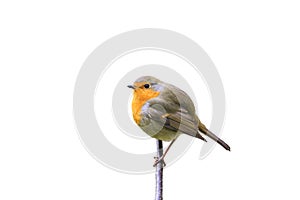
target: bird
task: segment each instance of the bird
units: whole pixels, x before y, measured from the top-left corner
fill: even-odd
[[[155,166],[161,161],[165,167],[164,158],[171,147],[176,140],[181,134],[185,134],[207,142],[207,140],[200,133],[210,138],[227,150],[230,151],[230,146],[227,144],[212,132],[201,122],[196,113],[194,104],[188,94],[179,88],[171,84],[162,81],[152,76],[141,76],[131,85],[126,86],[133,89],[133,96],[131,104],[133,118],[135,123],[147,134],[153,138],[170,143],[163,154],[160,158],[155,157],[156,159],[153,166]]]

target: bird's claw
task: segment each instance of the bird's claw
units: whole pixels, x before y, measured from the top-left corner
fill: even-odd
[[[158,163],[162,163],[162,166],[165,167],[166,165],[166,164],[163,158],[161,157],[162,158],[156,157],[154,157],[155,161],[153,165],[153,167],[156,167]]]

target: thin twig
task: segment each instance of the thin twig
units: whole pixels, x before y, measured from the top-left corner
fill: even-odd
[[[162,200],[163,198],[163,164],[164,163],[160,162],[156,165],[156,187],[155,200]],[[157,140],[156,142],[157,146],[157,154],[158,160],[163,154],[163,144],[161,140]]]

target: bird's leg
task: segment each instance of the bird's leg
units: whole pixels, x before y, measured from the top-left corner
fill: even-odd
[[[172,145],[176,140],[178,138],[175,138],[175,139],[171,141],[171,142],[167,148],[164,153],[160,158],[156,157],[154,157],[156,160],[153,165],[154,168],[159,162],[161,162],[163,163],[163,166],[167,166],[166,165],[164,161],[164,158]]]

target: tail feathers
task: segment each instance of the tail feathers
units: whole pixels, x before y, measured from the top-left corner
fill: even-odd
[[[200,121],[199,119],[199,128],[200,132],[204,133],[206,135],[210,138],[215,141],[219,144],[224,148],[229,151],[230,151],[230,146],[227,144],[217,136],[206,128],[205,125],[203,125]]]
[[[198,133],[196,134],[196,138],[198,138],[206,142],[208,141],[202,136]]]
[[[222,146],[224,148],[229,151],[230,151],[230,146],[224,142],[224,141],[217,137],[217,136],[207,129],[206,133],[205,134],[212,139]]]
[[[230,146],[223,141],[223,140],[220,139],[216,142],[219,144],[224,148],[229,151],[231,151]]]

